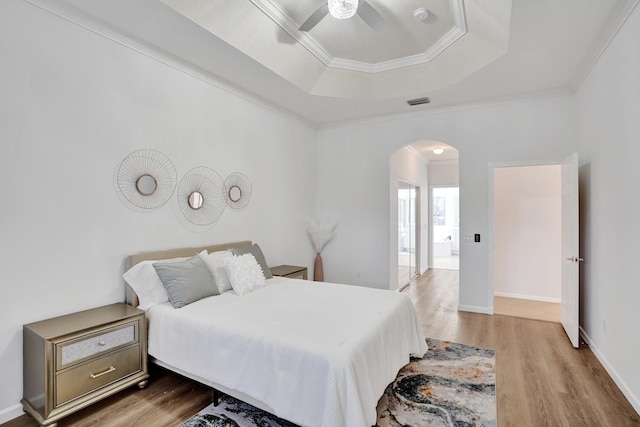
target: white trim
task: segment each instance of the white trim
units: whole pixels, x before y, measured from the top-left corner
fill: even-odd
[[[334,129],[359,125],[374,124],[421,117],[462,111],[475,110],[516,103],[535,101],[554,98],[571,96],[576,92],[567,87],[535,92],[515,94],[497,97],[488,99],[478,102],[471,102],[463,104],[452,105],[439,107],[434,104],[426,104],[421,107],[414,107],[416,111],[391,114],[383,114],[376,116],[371,116],[360,119],[353,119],[329,122],[318,123],[317,128],[321,130],[328,129]]]
[[[640,397],[635,395],[631,390],[624,380],[613,367],[591,339],[583,328],[579,326],[580,334],[598,360],[602,365],[626,398],[638,414],[640,414]]]
[[[512,167],[541,166],[552,165],[560,165],[564,163],[564,159],[560,158],[553,159],[527,160],[520,161],[488,162],[488,250],[488,293],[487,297],[491,302],[488,304],[492,305],[494,295],[497,295],[494,282],[495,278],[495,252],[494,220],[495,218],[495,188],[494,184],[495,178],[494,172],[495,168]]]
[[[298,30],[299,26],[293,21],[271,0],[249,0],[269,18],[327,67],[374,74],[430,62],[468,32],[468,30],[463,0],[449,0],[454,20],[454,26],[444,35],[423,53],[376,63],[370,63],[334,57],[309,35]]]
[[[558,165],[564,163],[565,159],[559,158],[553,158],[549,159],[529,160],[516,161],[498,162],[489,162],[488,164],[490,168],[514,167],[540,166],[553,165]]]
[[[16,404],[7,408],[0,410],[0,424],[3,424],[16,418],[24,414],[23,408],[21,404]]]
[[[492,305],[488,307],[480,307],[476,306],[460,305],[459,303],[458,307],[458,311],[472,312],[475,313],[486,314],[493,315],[494,314]]]
[[[488,239],[487,244],[488,263],[487,280],[488,280],[487,287],[487,303],[492,305],[495,293],[495,286],[494,282],[495,278],[495,244],[494,227],[495,211],[494,207],[495,199],[495,185],[494,163],[490,162],[488,166],[488,224],[487,235]]]
[[[599,33],[599,35],[577,68],[571,80],[572,89],[574,93],[579,89],[586,79],[595,65],[626,22],[636,7],[640,2],[640,0],[626,0],[619,3]]]
[[[494,292],[494,296],[511,298],[535,301],[554,303],[561,303],[561,298],[555,298],[535,296],[522,294],[518,294],[505,292]]]
[[[421,219],[422,215],[421,208],[421,186],[415,183],[411,180],[397,175],[396,181],[405,183],[414,187],[415,197],[414,201],[415,211],[415,243],[415,254],[416,264],[415,268],[416,272],[416,276],[410,276],[408,282],[403,285],[399,285],[399,290],[403,289],[420,276],[420,272],[422,267],[420,262],[421,254],[421,248],[423,244],[422,239],[420,236],[421,228]],[[397,238],[395,244],[396,249],[395,262],[398,263],[397,256]],[[397,190],[395,195],[396,209],[397,210],[398,191]],[[409,147],[407,146],[402,148]]]
[[[326,66],[328,66],[334,59],[331,55],[310,36],[305,32],[299,31],[297,24],[293,21],[271,0],[250,0],[252,3],[289,35]]]
[[[76,25],[150,58],[208,84],[282,116],[296,120],[313,129],[317,129],[318,124],[289,110],[285,109],[266,99],[242,89],[189,62],[174,55],[163,52],[154,47],[128,37],[112,29],[80,12],[73,11],[66,8],[60,3],[53,3],[49,0],[23,0],[23,1]]]

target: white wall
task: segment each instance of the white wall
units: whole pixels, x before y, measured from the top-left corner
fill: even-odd
[[[542,165],[544,166],[501,167],[494,169],[494,295],[551,302],[560,302],[561,294],[561,248],[562,244],[561,209],[561,165]]]
[[[122,263],[127,254],[141,251],[248,239],[261,243],[269,265],[285,264],[312,266],[314,254],[305,232],[306,220],[314,214],[315,188],[314,131],[293,120],[269,110],[22,1],[0,1],[0,140],[3,148],[0,158],[0,255],[3,277],[3,306],[0,312],[0,423],[23,413],[18,403],[22,396],[22,324],[123,300]],[[170,203],[155,212],[137,212],[122,204],[113,187],[113,174],[120,161],[131,152],[141,148],[152,148],[162,152],[174,162],[179,178],[194,166],[210,166],[223,177],[237,171],[246,174],[253,183],[253,198],[243,211],[226,210],[215,225],[196,232],[182,224]]]
[[[457,187],[459,184],[459,164],[458,160],[448,160],[446,161],[430,161],[428,167],[428,175],[429,185],[434,186],[446,186]]]
[[[640,12],[637,8],[575,96],[563,96],[344,126],[317,132],[317,153],[313,148],[314,133],[305,126],[77,26],[17,0],[0,1],[0,139],[4,153],[0,158],[0,230],[5,302],[0,317],[0,422],[21,414],[21,324],[122,299],[123,285],[120,276],[123,258],[130,252],[248,238],[263,244],[269,264],[292,263],[311,266],[314,255],[304,232],[308,216],[338,215],[341,223],[336,237],[323,252],[327,280],[388,288],[390,277],[390,154],[403,146],[424,139],[441,141],[460,149],[461,234],[482,233],[482,242],[461,244],[460,301],[462,309],[482,311],[490,307],[491,294],[488,279],[488,163],[563,158],[579,148],[581,159],[582,254],[586,260],[582,272],[582,324],[593,349],[639,412],[640,380],[637,367],[640,288],[633,266],[639,254],[634,237],[639,235],[640,203],[637,190],[640,129],[640,57],[637,42],[640,38]],[[225,212],[216,225],[198,234],[185,228],[168,205],[155,212],[137,213],[122,205],[112,186],[112,172],[125,155],[139,148],[156,148],[172,158],[180,176],[194,166],[209,165],[224,176],[237,170],[250,176],[255,189],[249,208],[240,212]]]
[[[461,243],[460,262],[460,304],[463,309],[484,312],[490,311],[493,294],[488,282],[488,249],[486,245],[488,225],[488,162],[519,161],[568,157],[575,148],[572,98],[568,96],[526,101],[405,118],[391,119],[362,124],[356,124],[318,131],[317,166],[317,209],[333,213],[341,218],[340,231],[334,242],[323,251],[326,277],[333,281],[354,283],[357,271],[361,272],[360,283],[379,288],[388,288],[390,277],[390,258],[389,157],[397,149],[418,140],[438,140],[457,148],[460,153],[459,166],[461,235],[479,233],[484,237],[480,243]],[[358,191],[344,191],[345,183]]]
[[[580,162],[581,256],[585,259],[581,271],[581,307],[583,315],[580,323],[593,350],[640,414],[640,368],[637,361],[640,350],[640,311],[637,306],[640,301],[640,289],[637,266],[640,253],[637,242],[640,235],[640,192],[637,187],[640,182],[640,51],[638,43],[640,39],[640,8],[636,8],[578,91],[574,100],[577,113]]]
[[[389,164],[389,213],[390,217],[389,232],[389,257],[390,273],[389,280],[389,289],[398,290],[398,253],[397,249],[398,235],[398,181],[401,180],[420,187],[419,204],[419,215],[420,241],[418,266],[422,274],[428,267],[428,229],[427,225],[428,199],[427,160],[420,154],[409,147],[404,147],[391,154]]]

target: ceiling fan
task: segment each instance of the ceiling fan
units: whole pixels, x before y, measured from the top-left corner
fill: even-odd
[[[375,31],[379,31],[383,29],[386,23],[384,19],[377,10],[370,5],[366,0],[328,0],[314,12],[309,17],[299,28],[299,31],[308,31],[315,27],[328,13],[338,19],[345,19],[350,18],[357,13],[363,20],[367,24]]]

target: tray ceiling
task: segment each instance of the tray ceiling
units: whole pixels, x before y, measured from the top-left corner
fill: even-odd
[[[405,95],[442,88],[455,83],[507,53],[511,7],[511,0],[486,0],[482,2],[464,2],[460,0],[411,0],[405,1],[369,0],[370,4],[382,15],[387,24],[380,32],[374,31],[357,15],[350,19],[340,20],[328,15],[308,32],[298,31],[299,27],[324,1],[274,0],[259,0],[224,2],[213,2],[201,0],[160,0],[169,7],[310,94],[341,98],[376,99]],[[430,16],[423,22],[413,19],[413,10],[426,7]]]
[[[463,0],[467,32],[429,62],[386,71],[366,72],[330,67],[303,44],[305,34],[327,53],[328,61],[343,59],[375,66],[386,61],[399,61],[382,55],[384,43],[373,43],[365,36],[374,33],[354,16],[351,22],[357,37],[346,37],[345,45],[321,39],[320,33],[333,34],[327,17],[309,32],[301,34],[296,28],[322,4],[322,0],[228,0],[196,1],[209,4],[217,26],[210,31],[159,0],[23,0],[112,40],[273,110],[302,120],[312,126],[332,126],[347,122],[382,119],[534,97],[564,95],[573,92],[582,82],[594,63],[640,0],[512,0],[508,3],[485,0]],[[415,0],[369,0],[393,27],[397,23],[385,7],[401,8],[411,4],[401,15],[405,26],[418,24],[405,12],[418,4]],[[441,5],[456,5],[452,0],[428,0],[420,5],[433,10],[434,16],[445,21],[446,12],[438,11]],[[291,20],[289,32],[266,11],[267,6],[276,7]],[[396,49],[400,56],[411,57],[405,43],[396,43],[388,51]],[[427,96],[432,102],[412,107],[406,101]],[[381,50],[365,55],[358,43]],[[433,22],[427,21],[424,28],[435,29]],[[186,6],[197,0],[181,0]]]

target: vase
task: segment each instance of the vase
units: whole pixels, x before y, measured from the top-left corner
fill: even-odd
[[[324,281],[323,267],[322,260],[321,256],[319,252],[317,252],[315,260],[314,273],[314,280],[317,281]]]

